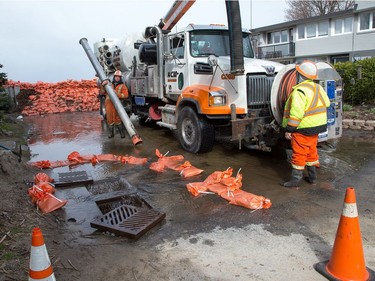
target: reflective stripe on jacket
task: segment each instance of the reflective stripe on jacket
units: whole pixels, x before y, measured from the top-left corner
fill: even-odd
[[[293,87],[293,91],[289,96],[285,106],[282,127],[286,128],[286,131],[290,132],[294,132],[296,131],[302,134],[309,135],[318,134],[327,130],[327,109],[330,105],[330,101],[327,94],[322,87],[311,80],[306,80]]]
[[[113,84],[111,85],[114,90],[116,94],[119,99],[124,99],[128,98],[129,94],[128,95],[128,90],[125,84],[121,83],[122,84],[118,84],[115,88]],[[109,96],[110,95],[107,95],[107,99],[110,99]]]

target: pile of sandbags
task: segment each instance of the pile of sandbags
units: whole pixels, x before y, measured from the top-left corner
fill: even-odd
[[[55,83],[38,82],[36,83],[29,83],[17,82],[11,80],[7,82],[6,87],[15,86],[20,87],[20,92],[17,96],[18,103],[21,107],[19,109],[23,115],[42,115],[52,113],[83,111],[93,111],[98,110],[100,105],[99,100],[97,97],[98,91],[95,80],[68,80]]]

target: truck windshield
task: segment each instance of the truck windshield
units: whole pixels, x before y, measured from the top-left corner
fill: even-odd
[[[195,57],[212,55],[221,56],[230,56],[229,39],[229,32],[226,30],[196,30],[190,32],[190,51],[192,56]],[[243,47],[244,57],[250,58],[254,58],[254,54],[252,48],[249,33],[243,33]]]

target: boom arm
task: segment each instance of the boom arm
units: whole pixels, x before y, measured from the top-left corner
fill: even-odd
[[[176,0],[172,7],[171,8],[167,13],[160,23],[159,26],[162,30],[171,30],[177,23],[181,18],[190,8],[195,2],[195,0]]]

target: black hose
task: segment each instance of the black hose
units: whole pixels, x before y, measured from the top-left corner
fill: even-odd
[[[241,17],[239,4],[238,0],[225,0],[226,5],[229,34],[230,49],[231,67],[231,73],[239,75],[244,74],[243,44],[242,31]]]

